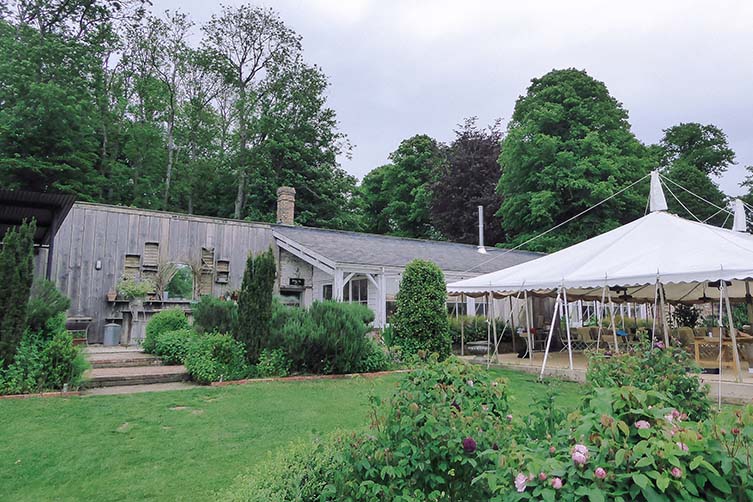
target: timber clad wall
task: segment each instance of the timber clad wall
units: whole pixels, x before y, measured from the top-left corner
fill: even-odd
[[[229,268],[229,272],[205,281],[216,296],[239,288],[249,252],[258,253],[273,245],[272,230],[267,225],[237,221],[83,203],[76,203],[58,232],[55,241],[52,272],[52,278],[63,293],[73,301],[68,315],[93,317],[95,323],[90,329],[90,342],[100,341],[105,318],[113,315],[113,306],[106,301],[107,292],[114,289],[124,272],[126,255],[138,255],[146,269],[153,268],[155,257],[158,261],[189,264],[198,261],[206,250],[213,250],[214,268],[220,260],[221,269]],[[96,269],[97,260],[101,262],[101,269]]]

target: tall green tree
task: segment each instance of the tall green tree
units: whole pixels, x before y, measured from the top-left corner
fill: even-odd
[[[274,252],[270,249],[256,256],[250,255],[248,259],[238,299],[238,321],[234,332],[235,338],[244,344],[249,362],[256,363],[261,352],[269,341],[271,328],[273,291],[276,272]]]
[[[683,123],[664,130],[664,135],[658,146],[659,159],[663,175],[676,183],[666,183],[667,201],[670,211],[687,218],[697,218],[715,225],[721,225],[728,220],[727,213],[720,212],[718,208],[726,208],[728,199],[711,176],[718,176],[724,173],[730,165],[735,164],[735,153],[729,146],[725,133],[713,124]]]
[[[690,165],[707,175],[722,175],[730,166],[735,164],[735,152],[730,148],[726,135],[723,130],[712,124],[688,123],[682,123],[664,130],[664,135],[660,144],[662,151],[661,163],[664,168],[682,162]]]
[[[369,230],[373,231],[386,224],[389,234],[407,237],[428,238],[437,238],[442,236],[431,223],[431,204],[434,184],[437,180],[445,160],[445,146],[427,135],[416,135],[401,142],[397,149],[390,154],[391,165],[380,167],[373,177],[367,174],[361,187],[361,195],[365,222],[368,227],[370,221],[378,222],[376,227],[372,225]]]
[[[472,244],[478,242],[478,205],[484,206],[484,235],[486,244],[494,245],[503,241],[504,235],[496,213],[500,208],[502,199],[495,189],[501,175],[498,161],[502,136],[498,120],[486,129],[478,129],[476,117],[466,119],[455,133],[456,137],[447,148],[447,161],[443,164],[438,180],[432,188],[433,195],[431,209],[433,225],[449,240]]]
[[[20,227],[9,229],[4,236],[0,250],[0,280],[3,286],[0,290],[0,362],[3,368],[9,366],[13,361],[18,346],[27,327],[27,305],[29,300],[33,278],[33,240],[36,229],[36,223],[32,221],[23,223]]]
[[[222,6],[222,15],[214,15],[203,28],[205,48],[215,56],[221,71],[236,93],[235,110],[237,121],[237,190],[233,217],[242,218],[247,194],[247,180],[254,175],[254,170],[258,171],[262,159],[255,155],[255,148],[264,142],[265,136],[261,128],[264,119],[263,100],[274,84],[268,77],[274,74],[274,66],[286,64],[297,57],[301,50],[300,37],[285,24],[274,10],[245,4],[238,7]]]
[[[609,197],[646,174],[651,168],[651,156],[630,130],[627,113],[620,103],[610,95],[605,84],[594,79],[583,70],[567,69],[553,71],[533,80],[525,95],[518,99],[503,143],[499,162],[503,171],[497,189],[504,201],[498,213],[510,244],[519,244],[563,222]],[[602,233],[641,216],[644,212],[648,182],[622,193],[573,221],[530,243],[527,249],[543,251],[554,251]]]

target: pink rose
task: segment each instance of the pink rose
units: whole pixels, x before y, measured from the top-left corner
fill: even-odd
[[[517,492],[521,493],[525,491],[528,478],[523,473],[519,473],[516,477],[514,482]]]
[[[550,446],[549,450],[550,454],[554,454],[556,450],[554,446]]]
[[[681,469],[677,467],[673,467],[670,472],[671,472],[671,474],[674,478],[678,478],[682,477],[682,471]]]
[[[589,454],[588,449],[585,445],[581,444],[576,444],[573,449],[573,450],[582,454],[586,456]]]
[[[554,477],[551,482],[551,486],[556,490],[557,490],[561,489],[563,484],[561,478],[557,477]]]
[[[688,446],[684,443],[682,442],[678,442],[676,443],[679,449],[685,452],[689,451],[689,450]]]
[[[509,413],[506,417],[507,421],[510,422],[513,420],[513,416],[510,414]]]
[[[543,472],[540,472],[539,476],[538,476],[540,481],[546,481],[547,477],[547,474]]]
[[[599,479],[605,479],[607,474],[605,470],[601,467],[597,467],[594,472],[595,476]]]
[[[635,427],[638,429],[648,429],[651,427],[650,423],[644,420],[640,420],[635,423]]]
[[[575,450],[572,454],[572,459],[576,465],[584,465],[587,461],[587,457],[583,454]]]

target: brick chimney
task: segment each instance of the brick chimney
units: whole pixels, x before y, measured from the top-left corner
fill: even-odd
[[[277,189],[277,223],[285,225],[294,225],[295,197],[296,190],[292,187],[282,186]]]

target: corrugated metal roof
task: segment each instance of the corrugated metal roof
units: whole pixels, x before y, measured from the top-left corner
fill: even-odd
[[[412,260],[418,258],[433,261],[445,272],[467,272],[471,275],[492,272],[538,258],[542,254],[522,251],[508,251],[503,249],[487,247],[487,254],[479,253],[475,245],[462,244],[450,242],[425,240],[343,231],[280,225],[273,225],[274,231],[339,264],[356,264],[373,266],[404,267]]]
[[[67,194],[35,192],[16,190],[8,190],[0,189],[0,241],[9,228],[20,225],[25,220],[35,219],[37,223],[37,231],[35,235],[35,244],[49,244],[50,239],[67,215],[75,200],[75,196]]]

